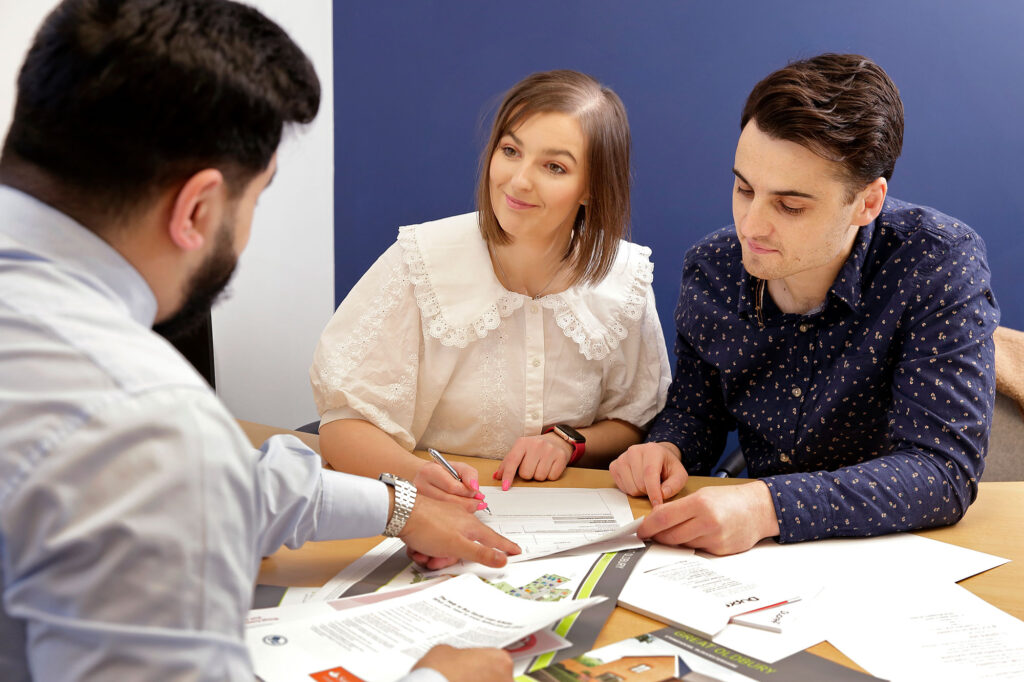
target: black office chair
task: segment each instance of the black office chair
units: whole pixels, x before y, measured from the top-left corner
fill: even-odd
[[[746,462],[741,448],[738,447],[719,461],[712,473],[713,477],[719,477],[723,478],[730,477],[740,477],[746,468]]]
[[[216,388],[214,362],[214,353],[212,335],[212,323],[211,316],[208,311],[204,318],[186,333],[171,337],[166,336],[164,328],[160,325],[154,325],[154,331],[167,339],[195,368],[206,380],[212,388]]]

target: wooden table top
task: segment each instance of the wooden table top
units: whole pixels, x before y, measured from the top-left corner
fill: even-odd
[[[1024,482],[994,482],[981,484],[978,498],[961,521],[953,526],[916,532],[921,536],[1008,558],[1011,562],[964,580],[959,584],[978,596],[1019,619],[1024,619]],[[262,563],[258,580],[265,584],[291,586],[320,586],[346,566],[381,541],[379,537],[329,542],[311,542],[297,550],[281,549]],[[614,611],[598,637],[595,648],[662,628],[664,624],[618,606]],[[604,470],[570,468],[558,481],[542,483],[517,480],[516,486],[534,486],[600,488],[615,488],[610,474]],[[275,433],[293,433],[318,452],[318,436],[290,431],[241,420],[242,427],[256,446]],[[500,461],[468,457],[451,456],[450,460],[467,462],[479,470],[481,486],[496,484],[490,478]],[[853,669],[863,670],[826,641],[807,650]],[[724,479],[692,476],[679,496],[686,495],[704,486],[742,483],[746,479]],[[635,518],[649,513],[652,507],[646,498],[630,498],[630,505]]]

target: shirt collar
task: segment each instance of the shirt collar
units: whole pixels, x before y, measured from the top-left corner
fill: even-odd
[[[752,321],[756,321],[755,298],[757,294],[757,279],[748,273],[743,265],[741,256],[736,262],[738,271],[736,275],[738,279],[739,287],[739,298],[737,306],[737,311],[740,316]]]
[[[486,244],[481,234],[476,212],[418,225],[400,227],[398,239],[427,331],[444,345],[463,348],[497,328],[502,320],[523,306],[531,298],[505,289],[495,275]],[[557,323],[567,337],[573,340],[588,359],[603,359],[625,339],[634,322],[643,316],[648,301],[647,292],[654,276],[648,248],[621,242],[615,262],[605,279],[594,285],[573,287],[561,293],[544,296],[536,303],[553,311]]]
[[[859,229],[853,247],[828,292],[827,298],[833,298],[844,304],[852,311],[856,311],[860,306],[863,290],[864,270],[868,253],[875,229],[875,221]],[[757,279],[747,273],[740,258],[737,263],[739,286],[739,298],[737,306],[737,313],[749,320],[756,320],[756,298],[758,294]],[[765,298],[770,295],[765,291]],[[763,305],[769,307],[768,302]]]
[[[141,274],[115,249],[94,233],[63,213],[27,194],[7,186],[0,186],[0,251],[51,262],[65,270],[85,285],[124,305],[126,311],[135,321],[151,328],[156,316],[157,304],[154,294]]]
[[[832,285],[829,292],[834,298],[844,303],[852,311],[856,311],[860,307],[863,291],[864,271],[868,253],[875,229],[875,220],[859,229],[853,247]]]

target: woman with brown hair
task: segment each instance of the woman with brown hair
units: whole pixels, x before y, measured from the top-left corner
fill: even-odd
[[[654,304],[650,250],[625,241],[629,221],[630,137],[625,110],[618,96],[589,76],[573,71],[552,71],[530,75],[506,93],[482,157],[477,212],[400,228],[398,238],[349,293],[324,331],[314,357],[311,379],[321,419],[320,442],[323,456],[334,468],[367,476],[389,471],[412,479],[421,493],[459,503],[469,509],[483,508],[475,468],[454,464],[466,485],[462,485],[439,466],[412,455],[411,449],[431,447],[446,452],[504,460],[497,473],[506,490],[517,473],[524,479],[555,480],[569,464],[605,466],[627,447],[641,440],[644,429],[663,405],[670,375],[663,336]]]

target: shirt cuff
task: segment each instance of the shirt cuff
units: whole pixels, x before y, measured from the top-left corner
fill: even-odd
[[[776,540],[781,543],[797,542],[827,538],[835,535],[829,512],[828,500],[816,494],[815,488],[821,488],[827,485],[820,477],[810,474],[787,474],[764,477],[760,479],[768,485],[775,511],[780,533]]]
[[[382,534],[388,521],[389,497],[386,485],[378,480],[330,470],[321,469],[322,496],[316,540],[331,540],[370,537]]]

